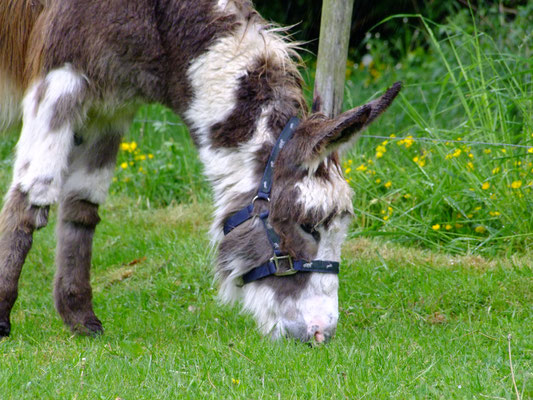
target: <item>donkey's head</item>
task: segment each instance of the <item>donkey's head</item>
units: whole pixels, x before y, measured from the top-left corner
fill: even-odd
[[[296,127],[291,139],[282,143],[273,164],[272,185],[269,198],[260,195],[249,208],[249,216],[231,221],[235,225],[220,244],[219,271],[222,283],[221,294],[227,300],[242,299],[245,310],[252,312],[261,330],[277,338],[285,336],[307,341],[314,339],[320,343],[334,334],[338,319],[338,276],[336,272],[341,255],[341,249],[352,215],[352,191],[343,176],[337,150],[342,147],[348,147],[361,130],[387,109],[400,90],[401,84],[397,83],[380,98],[330,119],[319,113],[313,113]]]

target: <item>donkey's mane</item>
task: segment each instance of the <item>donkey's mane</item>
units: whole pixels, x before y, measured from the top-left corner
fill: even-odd
[[[271,22],[266,21],[255,9],[250,0],[227,0],[225,8],[232,11],[240,22],[245,28],[242,34],[243,39],[250,28],[259,27],[258,33],[262,36],[264,42],[264,46],[260,53],[264,61],[264,65],[265,73],[274,71],[280,77],[274,81],[268,82],[276,86],[284,86],[287,88],[296,89],[285,93],[290,95],[288,100],[296,101],[300,107],[301,112],[307,113],[308,109],[301,89],[303,83],[303,79],[299,70],[303,65],[302,59],[299,53],[302,49],[302,43],[297,41],[291,36],[290,31],[294,26],[283,27]]]

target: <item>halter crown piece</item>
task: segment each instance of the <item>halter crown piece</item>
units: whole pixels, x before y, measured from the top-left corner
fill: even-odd
[[[299,272],[314,272],[339,274],[339,263],[332,261],[314,260],[310,261],[302,260],[293,260],[291,256],[282,252],[280,246],[280,238],[268,221],[269,211],[265,211],[260,214],[253,214],[254,202],[259,199],[269,201],[272,185],[274,168],[277,157],[284,146],[292,137],[300,122],[298,118],[292,117],[284,128],[272,150],[265,169],[257,194],[249,205],[238,211],[226,219],[224,223],[224,235],[228,234],[235,228],[251,218],[256,216],[260,218],[266,231],[268,239],[272,247],[274,255],[266,262],[259,266],[252,269],[242,276],[242,284],[246,284],[271,275],[278,276],[286,276],[295,274]]]

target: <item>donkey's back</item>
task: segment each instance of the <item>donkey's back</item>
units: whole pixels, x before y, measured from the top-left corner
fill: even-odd
[[[191,85],[186,74],[192,60],[204,52],[212,42],[230,34],[236,26],[238,17],[245,9],[252,10],[247,0],[236,1],[227,7],[214,0],[120,0],[98,1],[74,0],[14,0],[0,2],[0,130],[22,117],[23,125],[17,148],[12,182],[0,218],[0,336],[9,334],[9,314],[17,296],[17,285],[21,269],[32,242],[33,231],[47,225],[49,205],[59,203],[58,237],[55,286],[56,307],[65,321],[73,330],[89,333],[101,332],[101,324],[93,313],[89,277],[93,232],[99,221],[98,207],[105,199],[112,176],[119,144],[139,104],[146,102],[160,102],[180,113],[187,107],[192,97]]]

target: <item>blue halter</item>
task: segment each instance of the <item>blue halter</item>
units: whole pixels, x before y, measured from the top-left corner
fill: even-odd
[[[286,276],[295,274],[299,272],[339,273],[339,263],[333,261],[311,260],[313,261],[299,260],[293,260],[290,255],[282,253],[280,247],[280,238],[268,221],[269,210],[258,214],[253,213],[254,205],[255,201],[259,199],[269,201],[272,185],[274,168],[277,157],[284,146],[292,137],[300,122],[299,118],[293,117],[289,121],[284,128],[272,150],[265,169],[257,194],[250,204],[235,213],[226,219],[224,223],[224,234],[227,235],[235,228],[251,218],[256,216],[260,218],[264,226],[269,241],[272,247],[274,255],[266,262],[259,266],[254,268],[242,276],[242,283],[246,284],[271,275],[278,276]],[[283,267],[281,261],[285,260],[289,267]]]

